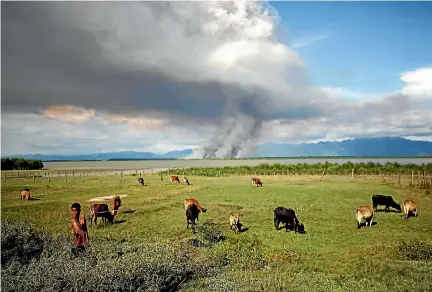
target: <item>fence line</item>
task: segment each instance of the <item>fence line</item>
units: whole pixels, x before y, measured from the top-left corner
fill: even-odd
[[[125,175],[130,176],[143,177],[149,175],[156,175],[160,177],[163,182],[163,176],[176,175],[209,176],[203,170],[195,171],[190,171],[183,169],[158,169],[159,171],[152,169],[130,170],[112,170],[98,169],[96,170],[55,170],[3,172],[3,178],[5,182],[9,179],[20,178],[28,179],[33,181],[40,180],[48,180],[49,182],[54,179],[60,179],[66,182],[81,179],[84,183],[89,176],[102,176],[113,175],[118,176],[121,183]],[[380,174],[355,173],[354,167],[351,171],[347,171],[343,174],[327,174],[325,169],[322,173],[315,172],[310,174],[306,171],[302,173],[287,170],[286,173],[278,173],[274,171],[264,171],[262,174],[257,171],[251,171],[231,173],[221,173],[220,171],[215,175],[210,176],[223,177],[233,176],[244,177],[251,177],[255,176],[262,177],[284,177],[288,180],[295,180],[296,177],[317,177],[321,181],[325,181],[325,177],[336,177],[341,176],[345,177],[349,176],[355,182],[355,178],[370,177],[380,178],[383,182],[388,181],[396,181],[398,185],[405,185],[407,181],[409,186],[427,188],[432,186],[432,173],[428,173],[424,171],[417,171],[416,174],[413,170],[408,175],[406,172],[388,173],[380,170]]]

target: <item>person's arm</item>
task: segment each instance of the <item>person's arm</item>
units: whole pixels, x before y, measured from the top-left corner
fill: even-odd
[[[74,220],[72,224],[73,232],[71,233],[76,234],[80,236],[83,236],[83,231],[78,225],[76,221]]]

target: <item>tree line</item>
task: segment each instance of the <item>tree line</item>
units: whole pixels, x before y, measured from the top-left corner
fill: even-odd
[[[312,164],[305,163],[291,164],[282,164],[278,163],[270,164],[260,164],[255,166],[245,165],[220,167],[200,168],[189,168],[185,170],[187,174],[207,176],[212,177],[233,175],[237,174],[258,175],[285,175],[289,174],[294,175],[320,175],[324,172],[329,175],[346,175],[351,174],[354,168],[354,174],[363,175],[398,174],[411,174],[412,170],[416,174],[424,171],[428,173],[432,173],[432,163],[414,164],[401,164],[397,162],[389,162],[385,164],[371,162],[363,163],[365,162],[355,163],[349,161],[342,164],[329,162]],[[175,174],[179,175],[183,174],[183,169],[171,169],[168,171],[163,171],[163,174]]]
[[[41,160],[32,159],[16,158],[2,158],[1,161],[1,169],[4,170],[38,170],[43,168],[44,166]]]

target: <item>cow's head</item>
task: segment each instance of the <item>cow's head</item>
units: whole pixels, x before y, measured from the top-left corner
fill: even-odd
[[[295,228],[295,232],[297,232],[301,234],[304,234],[306,232],[304,226],[305,225],[301,223],[297,223],[299,224],[296,224]]]

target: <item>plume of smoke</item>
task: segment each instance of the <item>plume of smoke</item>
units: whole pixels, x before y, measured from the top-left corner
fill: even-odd
[[[216,65],[246,73],[245,67],[251,66],[245,62],[250,57],[254,58],[262,47],[267,45],[271,48],[276,48],[278,43],[274,43],[276,26],[279,17],[274,11],[270,11],[270,7],[256,1],[234,1],[230,2],[211,2],[208,10],[213,19],[203,25],[206,33],[225,41],[221,44],[210,54],[209,61]],[[195,150],[188,158],[239,158],[248,156],[256,148],[255,143],[260,137],[263,121],[262,117],[264,109],[261,104],[262,97],[250,93],[249,87],[249,94],[244,95],[231,92],[226,93],[225,111],[217,127],[216,133],[202,147]],[[253,49],[249,51],[241,49],[250,45]],[[247,69],[258,70],[258,67],[252,68]]]

